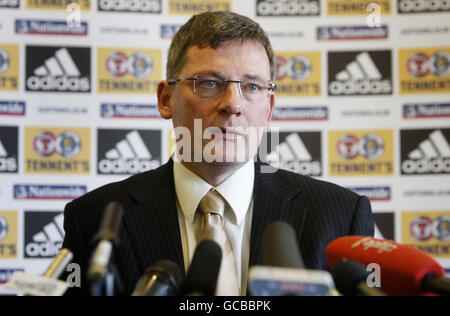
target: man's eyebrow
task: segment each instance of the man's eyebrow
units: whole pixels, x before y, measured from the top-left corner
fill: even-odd
[[[266,80],[257,75],[253,75],[247,74],[241,77],[244,79],[258,81],[265,82]]]

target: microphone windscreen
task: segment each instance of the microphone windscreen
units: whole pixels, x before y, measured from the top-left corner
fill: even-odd
[[[163,275],[167,277],[168,281],[174,289],[179,288],[183,280],[183,274],[181,270],[177,264],[169,260],[161,260],[156,263],[146,270],[145,274],[149,276],[157,274],[158,275]]]
[[[103,240],[109,240],[115,243],[119,242],[118,241],[118,234],[120,229],[123,213],[123,207],[120,203],[116,202],[111,202],[107,204],[105,209],[100,227],[99,233],[94,237],[94,241]]]
[[[292,268],[301,269],[305,269],[304,263],[298,246],[296,234],[292,226],[285,222],[278,221],[270,224],[266,229],[263,236],[263,243],[264,265],[268,266]]]
[[[342,294],[346,296],[353,296],[356,292],[355,288],[359,282],[365,282],[367,278],[368,273],[363,265],[355,261],[342,261],[333,267],[331,273],[337,290]]]
[[[326,254],[328,265],[332,268],[344,259],[353,260],[357,261],[367,266],[374,263],[380,265],[381,275],[381,289],[389,295],[403,295],[414,296],[426,294],[421,287],[422,280],[427,274],[432,273],[439,276],[445,276],[443,268],[429,255],[415,248],[397,243],[389,240],[382,240],[364,236],[347,236],[335,240],[328,245],[326,249]]]
[[[204,240],[198,244],[191,262],[185,282],[183,293],[187,295],[214,296],[222,258],[222,251],[219,245],[215,241],[209,240]]]

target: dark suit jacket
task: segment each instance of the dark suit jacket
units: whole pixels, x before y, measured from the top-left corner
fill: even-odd
[[[85,276],[91,253],[91,239],[98,232],[105,206],[111,201],[119,201],[125,209],[120,237],[120,244],[115,253],[115,264],[124,283],[125,294],[129,295],[146,269],[158,260],[165,259],[173,261],[184,271],[184,264],[176,201],[173,173],[173,160],[158,169],[136,175],[124,181],[107,185],[89,193],[67,205],[64,214],[65,241],[63,246],[74,251],[74,262],[80,264],[83,277],[81,289],[71,290],[72,294],[89,294]],[[255,163],[254,201],[253,218],[251,227],[250,266],[263,263],[262,235],[266,227],[272,222],[280,220],[290,223],[296,231],[301,253],[308,269],[328,269],[325,254],[325,247],[334,239],[348,235],[364,235],[373,236],[374,226],[369,199],[357,195],[339,186],[289,172],[280,170],[273,174],[260,173],[261,164]]]

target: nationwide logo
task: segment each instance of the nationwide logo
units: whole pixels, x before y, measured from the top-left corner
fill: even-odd
[[[371,176],[394,175],[393,130],[380,130],[378,131],[366,131],[330,132],[329,139],[330,167],[329,165],[330,176]]]
[[[52,47],[26,46],[26,58],[27,62],[26,69],[26,90],[38,92],[65,92],[88,93],[91,91],[91,81],[90,74],[91,68],[90,57],[91,55],[90,48],[78,47]]]
[[[406,212],[402,213],[402,243],[418,248],[423,251],[434,257],[441,258],[450,258],[450,211],[431,212],[427,212]]]
[[[378,202],[391,201],[392,192],[390,187],[349,187],[348,189],[360,195],[362,195],[368,197],[371,201]]]
[[[176,15],[192,15],[200,13],[207,11],[231,11],[231,0],[168,0],[168,13]]]
[[[450,129],[445,129],[433,130],[428,129],[424,130],[401,130],[401,159],[402,157],[401,170],[403,175],[443,175],[450,174],[450,147],[449,143],[450,137]]]
[[[98,59],[98,93],[122,93],[155,94],[161,74],[161,50],[143,50],[99,48]]]
[[[26,106],[25,102],[19,101],[0,101],[0,115],[15,116],[24,116],[26,112]]]
[[[25,211],[24,225],[25,233],[25,241],[24,258],[53,258],[60,251],[64,238],[64,227],[63,229],[64,216],[62,212],[47,212]]]
[[[446,103],[447,104],[439,104],[433,103],[435,104],[408,104],[403,106],[403,119],[411,119],[432,118],[450,118],[450,104]]]
[[[38,0],[26,0],[26,8],[29,9],[55,10],[62,10],[66,12],[68,5],[72,4],[77,5],[78,10],[87,11],[91,11],[91,0],[70,0],[58,1]]]
[[[320,132],[296,132],[292,133],[280,133],[279,138],[279,144],[272,144],[271,141],[272,137],[270,132],[267,136],[268,143],[264,142],[260,149],[260,156],[264,162],[270,163],[273,167],[290,171],[309,176],[322,176],[322,169],[321,134]],[[269,150],[265,149],[268,144]],[[265,157],[263,153],[268,153]]]
[[[166,39],[172,39],[176,34],[178,32],[182,25],[178,24],[162,24],[160,29],[161,33],[161,38]]]
[[[17,91],[19,88],[18,82],[19,70],[19,61],[18,63],[19,55],[19,49],[18,45],[8,45],[0,44],[0,91]]]
[[[333,40],[356,40],[387,39],[389,33],[387,25],[383,25],[379,27],[357,26],[326,26],[317,28],[317,39],[322,41]]]
[[[17,234],[18,228],[18,215],[16,211],[0,211],[0,259],[12,259],[17,258],[17,248],[18,238]]]
[[[19,0],[0,0],[0,8],[19,8],[20,4]]]
[[[400,94],[413,94],[450,93],[450,47],[442,47],[444,48],[426,49],[400,50],[399,54]]]
[[[5,173],[18,173],[18,127],[10,127],[0,126],[0,174]]]
[[[149,105],[127,104],[105,103],[101,105],[101,117],[106,118],[161,118],[157,105]]]
[[[275,107],[272,114],[272,120],[277,121],[324,121],[328,120],[329,114],[328,107],[300,107],[297,106],[293,107]]]
[[[442,12],[446,12],[450,11],[450,2],[446,0],[398,0],[398,12],[402,14],[417,13],[427,13]]]
[[[128,174],[135,174],[158,168],[161,164],[162,145],[161,140],[161,131],[141,130],[104,130],[98,130],[98,173],[103,175]]]
[[[390,14],[392,9],[391,6],[391,0],[327,0],[327,13],[329,16],[352,15],[359,15],[366,16],[369,14],[367,9],[370,4],[375,4],[379,8],[380,14],[385,15]]]
[[[320,7],[320,1],[316,0],[257,0],[257,5],[256,10],[257,16],[319,16],[321,12]]]
[[[18,185],[14,185],[14,199],[23,200],[72,200],[82,196],[87,193],[87,187],[84,185],[47,185],[25,184],[20,184]]]
[[[293,52],[295,53],[278,52],[276,58],[276,71],[277,91],[277,95],[282,96],[321,96],[321,56],[320,52]]]
[[[27,127],[25,130],[26,137],[25,160],[25,173],[75,174],[90,174],[90,129],[84,129],[42,128],[36,127]]]
[[[162,12],[162,5],[161,0],[98,0],[98,11],[103,12],[121,12],[144,13],[148,13],[157,14]]]
[[[16,34],[46,35],[57,35],[80,36],[87,36],[88,32],[88,24],[85,22],[80,22],[80,27],[74,27],[68,25],[67,21],[58,21],[38,20],[34,20],[16,19],[15,24],[15,30]]]
[[[364,52],[332,52],[328,53],[329,67],[329,96],[355,96],[378,95],[391,95],[393,90],[392,83],[391,56],[391,51],[366,51]]]
[[[394,213],[390,212],[386,213],[382,212],[384,213],[374,213],[373,216],[375,224],[375,238],[380,239],[391,240],[395,240],[395,218]]]
[[[0,284],[6,284],[11,278],[15,272],[24,272],[24,269],[18,269],[14,268],[12,269],[0,269]]]

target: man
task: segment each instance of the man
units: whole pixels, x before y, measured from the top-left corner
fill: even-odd
[[[65,211],[65,246],[75,253],[74,261],[80,264],[85,276],[91,252],[90,242],[99,228],[105,206],[109,201],[119,201],[124,207],[123,228],[120,234],[120,244],[115,253],[115,264],[124,284],[126,294],[130,294],[138,280],[147,268],[159,260],[167,259],[176,263],[186,273],[196,246],[202,239],[215,239],[211,231],[221,231],[224,236],[220,242],[224,257],[218,283],[216,295],[246,295],[248,270],[250,266],[263,263],[262,234],[270,223],[281,220],[289,223],[295,229],[305,264],[309,269],[327,269],[324,249],[332,240],[345,235],[373,235],[374,228],[370,204],[367,199],[337,186],[285,171],[268,172],[266,165],[252,161],[262,137],[260,131],[268,128],[275,102],[275,87],[273,81],[275,73],[274,55],[266,33],[252,20],[231,12],[209,12],[195,16],[181,28],[173,40],[169,53],[167,67],[167,79],[158,85],[158,107],[163,118],[172,119],[179,143],[173,158],[159,169],[134,176],[124,181],[102,187],[68,204]],[[83,278],[81,293],[87,294],[87,283]],[[222,213],[216,210],[204,210],[212,207],[223,208]]]

